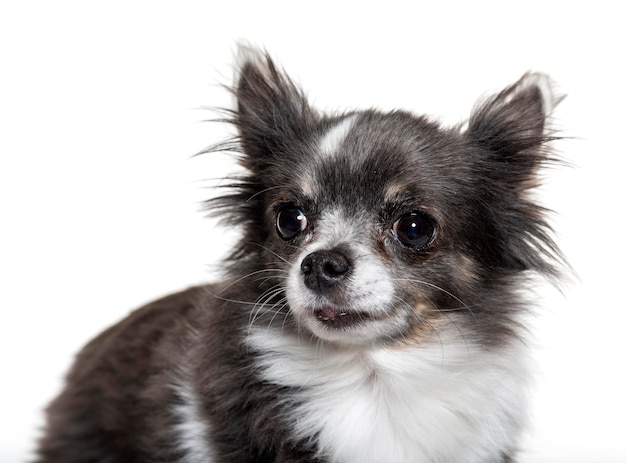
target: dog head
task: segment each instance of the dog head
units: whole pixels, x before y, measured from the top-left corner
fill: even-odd
[[[383,112],[372,110],[325,116],[311,107],[300,88],[263,53],[243,47],[234,92],[237,103],[231,121],[238,129],[237,145],[246,174],[234,181],[234,191],[213,201],[213,206],[226,213],[231,222],[244,227],[243,238],[230,259],[236,274],[265,280],[267,288],[258,301],[265,309],[286,314],[298,329],[326,341],[350,345],[387,342],[417,342],[450,332],[485,343],[496,343],[516,334],[516,313],[524,307],[518,295],[519,284],[530,271],[557,277],[558,250],[551,239],[543,208],[528,194],[538,183],[537,172],[549,159],[546,143],[552,139],[546,120],[557,101],[548,77],[531,72],[503,91],[477,104],[465,126],[446,128],[428,118],[401,111]]]

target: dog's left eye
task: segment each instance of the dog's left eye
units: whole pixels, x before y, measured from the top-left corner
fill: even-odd
[[[393,225],[393,233],[400,242],[405,245],[415,249],[422,249],[431,243],[435,235],[435,225],[433,220],[426,214],[418,212],[415,212],[401,216],[397,219]]]
[[[276,223],[277,231],[280,237],[287,240],[292,238],[306,229],[307,225],[307,220],[302,210],[294,206],[285,206],[279,210],[276,219]]]

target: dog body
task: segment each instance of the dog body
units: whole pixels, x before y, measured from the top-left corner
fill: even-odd
[[[225,282],[190,289],[144,307],[85,346],[69,375],[66,388],[48,411],[48,430],[40,446],[40,462],[191,462],[302,462],[363,463],[446,462],[503,463],[513,459],[526,418],[526,391],[530,378],[521,320],[529,305],[522,292],[530,274],[558,277],[558,250],[550,238],[543,211],[528,192],[537,185],[537,172],[548,160],[546,144],[552,138],[545,121],[556,101],[548,78],[532,73],[475,108],[466,127],[444,128],[426,118],[399,111],[384,113],[372,110],[327,116],[312,109],[299,89],[265,54],[243,48],[234,93],[238,102],[230,120],[239,130],[234,144],[219,146],[237,149],[246,174],[233,180],[229,192],[208,203],[225,218],[226,225],[243,228],[243,237],[227,261]]]

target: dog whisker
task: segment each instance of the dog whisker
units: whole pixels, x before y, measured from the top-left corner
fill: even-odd
[[[426,281],[412,278],[394,278],[393,281],[399,281],[415,283],[433,288],[444,293],[452,298],[461,304],[461,308],[470,312],[476,321],[476,315],[472,310],[469,305],[465,304],[461,299],[449,291],[443,288],[442,287]],[[452,309],[448,308],[440,311],[452,311]]]
[[[249,321],[249,325],[251,328],[255,321],[261,313],[271,313],[276,304],[273,304],[268,306],[269,302],[274,298],[285,293],[282,287],[277,285],[267,290],[261,294],[258,299],[256,305],[252,309],[250,315]],[[280,299],[283,300],[284,298]]]
[[[277,253],[266,246],[262,245],[259,243],[253,242],[249,243],[259,247],[264,250],[267,251],[276,257],[280,260],[289,265],[291,264],[289,261],[282,256]]]

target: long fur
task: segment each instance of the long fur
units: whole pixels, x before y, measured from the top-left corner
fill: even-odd
[[[533,274],[558,281],[563,261],[541,205],[533,198],[543,167],[554,160],[548,145],[557,138],[549,126],[550,111],[559,100],[548,77],[532,73],[474,107],[467,125],[447,128],[427,118],[399,110],[388,113],[372,110],[325,115],[312,108],[300,88],[263,52],[242,46],[233,93],[238,105],[224,119],[237,129],[237,137],[205,151],[233,150],[245,173],[228,181],[227,191],[206,203],[229,226],[240,227],[242,238],[229,255],[223,282],[189,289],[143,307],[84,347],[68,375],[66,387],[48,409],[48,426],[39,448],[38,463],[237,462],[401,463],[406,462],[503,463],[513,461],[526,421],[526,394],[531,378],[522,317],[531,307],[524,294]]]

